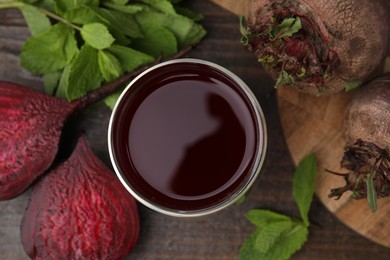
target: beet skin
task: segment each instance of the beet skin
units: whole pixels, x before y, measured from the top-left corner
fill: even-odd
[[[362,88],[357,90],[350,103],[346,112],[345,124],[345,136],[347,143],[344,155],[341,161],[341,167],[349,171],[344,175],[347,184],[343,187],[332,189],[329,196],[339,198],[346,191],[352,191],[352,197],[356,199],[362,199],[366,198],[369,190],[367,186],[367,178],[373,179],[371,186],[377,198],[390,196],[390,109],[390,73],[374,80]]]
[[[377,76],[386,57],[390,51],[390,0],[249,0],[249,12],[246,16],[247,28],[244,33],[245,43],[263,65],[267,72],[277,81],[277,85],[289,85],[300,91],[316,95],[319,94],[326,95],[354,88],[367,82]]]
[[[63,100],[57,99],[14,83],[4,82],[0,82],[0,200],[4,200],[12,198],[18,195],[22,192],[41,174],[48,169],[57,154],[58,146],[63,125],[65,120],[75,109],[74,105]]]
[[[129,254],[137,240],[139,232],[139,220],[137,208],[135,201],[111,172],[91,151],[85,138],[81,137],[70,158],[57,168],[50,172],[34,187],[29,204],[24,215],[21,228],[22,243],[27,254],[34,259],[119,259]]]

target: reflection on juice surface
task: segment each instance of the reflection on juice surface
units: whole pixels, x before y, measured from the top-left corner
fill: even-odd
[[[134,83],[126,94],[117,109],[121,111],[113,122],[112,140],[117,164],[127,183],[143,198],[161,206],[178,210],[195,210],[209,207],[221,202],[239,189],[253,171],[262,141],[261,137],[262,133],[252,104],[240,87],[232,80],[225,75],[205,65],[184,63],[180,65],[162,67],[150,73],[145,78]]]

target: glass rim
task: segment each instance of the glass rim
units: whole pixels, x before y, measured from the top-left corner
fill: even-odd
[[[116,175],[121,183],[134,198],[145,206],[157,212],[167,215],[177,217],[196,217],[208,215],[219,211],[231,205],[236,202],[247,193],[259,176],[264,164],[267,151],[267,127],[263,111],[257,99],[247,84],[231,71],[222,66],[212,62],[204,60],[191,58],[180,58],[159,63],[145,70],[132,80],[130,82],[122,92],[117,101],[111,113],[108,129],[108,147],[110,159]],[[255,152],[255,159],[251,169],[250,176],[240,184],[238,189],[232,194],[217,203],[205,208],[193,210],[182,210],[165,207],[152,202],[146,198],[131,185],[129,183],[123,175],[117,164],[117,161],[113,151],[112,134],[113,123],[119,107],[126,93],[130,91],[132,86],[139,80],[152,71],[161,67],[178,63],[184,63],[201,64],[206,65],[222,73],[228,78],[234,81],[243,92],[248,99],[255,115],[255,123],[258,128],[257,133],[259,137],[258,143],[261,143]]]

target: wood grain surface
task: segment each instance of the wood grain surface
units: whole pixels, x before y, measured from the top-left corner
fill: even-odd
[[[215,62],[231,70],[244,80],[252,89],[262,106],[268,123],[269,139],[268,159],[262,178],[244,204],[233,206],[217,214],[199,219],[181,219],[165,216],[154,212],[140,205],[141,231],[138,243],[134,251],[125,259],[237,259],[241,243],[255,229],[244,217],[245,212],[253,208],[268,209],[297,217],[299,213],[292,197],[291,182],[295,167],[286,143],[278,111],[277,94],[273,87],[274,82],[268,78],[252,55],[240,45],[240,36],[237,16],[205,0],[187,1],[192,9],[202,13],[205,17],[202,23],[208,32],[207,38],[188,56]],[[311,225],[309,238],[304,247],[291,258],[295,259],[389,259],[390,249],[374,243],[355,232],[342,223],[315,197],[310,212]],[[18,63],[18,56],[24,41],[29,34],[21,15],[18,10],[1,10],[0,15],[0,80],[7,80],[17,82],[39,90],[44,89],[41,80],[21,69]],[[8,201],[0,202],[0,260],[28,259],[20,242],[19,225],[29,198],[30,190],[16,198]],[[110,111],[102,104],[97,104],[77,116],[70,124],[71,128],[85,129],[88,138],[95,153],[110,167],[106,137]],[[73,138],[69,132],[64,138]]]

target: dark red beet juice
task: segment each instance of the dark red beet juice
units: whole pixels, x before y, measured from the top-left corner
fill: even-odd
[[[251,181],[264,151],[263,125],[259,124],[259,114],[253,106],[253,101],[236,81],[221,71],[205,63],[179,61],[152,69],[134,81],[117,104],[110,125],[110,152],[120,178],[136,197],[147,205],[152,204],[165,210],[187,212],[203,210],[223,203],[239,193],[245,184]]]

